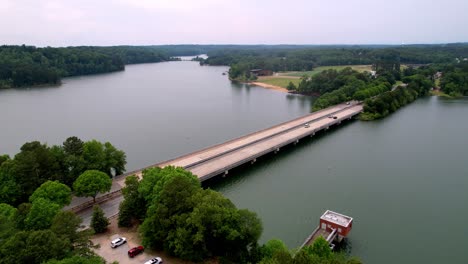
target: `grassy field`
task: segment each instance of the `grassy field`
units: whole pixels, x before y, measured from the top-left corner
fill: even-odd
[[[290,82],[291,82],[297,86],[301,80],[300,79],[295,77],[281,76],[261,76],[263,77],[259,77],[257,81],[256,79],[256,82],[259,82],[272,85],[281,87],[286,88],[289,83]]]
[[[280,76],[288,76],[301,77],[305,75],[312,76],[313,76],[325,70],[331,69],[340,70],[341,70],[347,67],[350,67],[355,70],[361,72],[367,71],[371,71],[371,65],[347,65],[345,66],[323,66],[317,67],[311,71],[307,71],[299,72],[300,71],[292,72],[281,72],[277,74]]]

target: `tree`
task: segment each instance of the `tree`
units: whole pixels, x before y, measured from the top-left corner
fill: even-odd
[[[26,229],[33,230],[47,229],[52,225],[52,221],[55,216],[60,210],[61,206],[43,198],[37,198],[32,205],[24,221],[25,227]]]
[[[144,221],[140,227],[140,231],[142,235],[144,244],[149,247],[158,248],[164,247],[164,242],[169,243],[165,246],[171,248],[173,247],[168,245],[170,243],[176,248],[180,248],[173,243],[173,241],[165,240],[173,228],[185,220],[193,209],[194,205],[193,194],[200,190],[199,182],[195,183],[185,176],[179,175],[175,175],[172,179],[168,179],[161,192],[159,200],[153,200],[147,212],[147,215]]]
[[[83,151],[83,147],[84,143],[82,140],[75,136],[74,136],[67,138],[63,143],[63,147],[64,151],[67,155],[71,155],[78,156],[82,155]]]
[[[10,156],[5,154],[4,155],[0,155],[0,165],[1,167],[2,163],[8,160],[10,160]]]
[[[321,259],[328,259],[332,257],[333,256],[333,252],[330,248],[329,243],[322,237],[318,237],[311,246],[306,246],[305,249],[309,254],[310,255],[315,255],[317,256]]]
[[[107,142],[103,145],[100,141],[92,140],[87,142],[83,146],[83,155],[82,155],[84,162],[86,168],[90,170],[99,170],[106,173],[110,176],[114,174],[118,175],[123,173],[125,171],[126,157],[125,153],[121,150],[117,150],[113,145]]]
[[[64,206],[70,204],[71,200],[71,189],[67,186],[57,181],[48,181],[43,183],[40,187],[36,189],[29,199],[32,203],[39,198],[43,198],[48,200],[63,207]]]
[[[162,190],[165,183],[169,180],[177,176],[186,177],[191,183],[200,187],[200,183],[197,177],[190,172],[180,167],[168,166],[162,168],[157,167],[148,169],[143,171],[143,178],[139,185],[139,191],[142,197],[148,202],[152,201],[158,198]]]
[[[93,208],[93,213],[91,221],[91,226],[94,230],[97,233],[101,233],[107,230],[107,226],[109,225],[109,221],[108,218],[106,218],[104,213],[102,209],[97,205],[96,204]]]
[[[286,88],[288,89],[286,90],[293,91],[297,89],[297,88],[294,84],[294,83],[290,81]]]
[[[300,250],[294,255],[293,264],[308,264],[313,263],[313,258],[304,250]]]
[[[12,171],[13,171],[17,182],[21,187],[23,195],[21,199],[22,201],[26,201],[29,197],[41,184],[50,179],[58,178],[56,177],[61,173],[55,169],[54,163],[56,162],[53,156],[51,154],[48,146],[37,141],[33,141],[24,144],[21,148],[21,152],[15,155],[13,162],[13,166]]]
[[[115,148],[111,143],[107,142],[105,143],[104,144],[104,150],[106,165],[105,163],[105,168],[109,174],[119,175],[125,172],[126,158],[126,156],[124,152]]]
[[[81,174],[73,184],[73,188],[77,196],[88,197],[93,197],[93,202],[95,202],[95,199],[98,193],[102,193],[110,191],[112,185],[112,181],[107,174],[100,171],[94,170],[89,170]]]
[[[184,259],[200,261],[209,256],[219,256],[238,263],[245,263],[251,255],[249,250],[256,249],[258,239],[262,230],[261,223],[255,214],[246,210],[238,210],[231,201],[215,191],[202,189],[198,180],[194,181],[194,177],[178,168],[168,168],[167,174],[157,170],[145,175],[150,175],[150,179],[143,178],[139,189],[145,193],[149,190],[157,193],[149,202],[149,206],[146,217],[140,228],[140,232],[143,238],[143,244],[148,247],[164,248],[168,252]],[[145,180],[147,185],[142,185]]]
[[[5,161],[0,167],[0,203],[5,203],[13,205],[17,205],[17,202],[21,200],[21,187],[16,181],[11,167],[12,163],[11,161]]]
[[[17,212],[17,209],[12,206],[8,204],[2,203],[0,203],[0,215],[5,217],[6,219],[13,220]]]
[[[267,259],[273,258],[273,257],[277,252],[284,251],[288,251],[288,249],[284,243],[281,240],[277,239],[272,239],[268,241],[260,248],[260,250],[262,255]]]
[[[54,218],[50,230],[54,232],[60,239],[67,240],[72,244],[74,254],[81,256],[91,257],[96,254],[91,250],[96,247],[90,239],[93,233],[93,231],[89,229],[85,229],[80,231],[77,230],[81,227],[82,219],[76,215],[72,212],[68,211],[60,211]]]
[[[3,243],[0,246],[0,258],[1,262],[6,264],[27,263],[37,264],[42,263],[50,259],[62,259],[69,253],[70,245],[67,241],[59,239],[51,230],[41,230],[39,231],[22,231],[15,234]]]
[[[118,224],[121,227],[130,227],[132,219],[143,220],[146,213],[146,204],[145,200],[138,191],[139,185],[140,183],[137,176],[128,176],[125,180],[125,186],[122,191],[124,198],[119,207],[119,211]]]

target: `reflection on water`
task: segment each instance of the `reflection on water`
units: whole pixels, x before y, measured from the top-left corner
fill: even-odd
[[[0,153],[16,154],[23,143],[33,140],[38,140],[50,144],[61,144],[68,136],[77,136],[85,140],[94,139],[109,141],[126,152],[128,159],[127,169],[132,170],[181,155],[283,122],[305,114],[310,111],[309,107],[296,103],[290,103],[285,94],[257,87],[253,87],[240,83],[232,83],[221,73],[228,71],[228,67],[199,66],[197,62],[182,61],[126,66],[126,71],[95,75],[66,78],[61,86],[0,90],[0,99],[0,124],[9,124],[2,127],[2,137],[0,137]]]

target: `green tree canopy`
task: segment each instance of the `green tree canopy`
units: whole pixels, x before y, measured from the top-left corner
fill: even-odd
[[[71,155],[78,156],[82,155],[83,151],[84,142],[82,140],[75,136],[74,136],[67,138],[63,143],[63,147],[64,151],[67,155]]]
[[[12,206],[8,204],[2,203],[0,203],[0,215],[5,217],[6,219],[13,220],[17,212],[17,209]]]
[[[263,256],[268,259],[269,258],[273,258],[273,257],[277,252],[284,251],[289,251],[287,247],[281,240],[277,239],[272,239],[268,241],[260,248]]]
[[[125,170],[126,156],[124,152],[116,149],[113,145],[108,142],[102,144],[101,142],[94,140],[86,142],[83,146],[83,158],[85,166],[88,170],[98,170],[107,173],[110,177],[113,174],[118,175],[122,174]]]
[[[44,198],[63,207],[63,206],[68,205],[71,201],[71,189],[67,186],[57,181],[48,181],[43,183],[40,187],[36,189],[29,199],[32,203],[39,198]]]
[[[95,205],[93,208],[93,213],[91,221],[91,226],[96,233],[101,233],[107,230],[107,226],[109,225],[109,221],[108,218],[106,218],[104,213],[102,209],[98,206],[100,205]]]
[[[200,182],[196,176],[180,167],[168,166],[162,168],[157,167],[148,169],[143,171],[143,178],[139,186],[139,191],[142,196],[148,202],[158,198],[161,191],[165,183],[170,179],[174,177],[179,176],[185,177],[191,181],[195,185],[200,186]]]
[[[95,202],[95,199],[98,193],[102,193],[110,191],[112,185],[112,181],[107,174],[100,171],[94,170],[89,170],[81,174],[73,184],[73,188],[77,196],[89,197],[93,197],[93,201]]]
[[[231,201],[215,191],[201,189],[199,181],[189,174],[180,173],[179,169],[172,168],[167,170],[176,172],[172,177],[170,173],[160,178],[161,182],[153,183],[149,189],[160,193],[150,202],[146,218],[140,228],[145,246],[163,248],[170,253],[182,258],[196,261],[200,261],[209,256],[220,256],[240,263],[245,262],[250,254],[250,250],[255,247],[262,230],[261,223],[255,214],[246,210],[238,210]],[[139,190],[147,191],[140,185]],[[161,184],[162,190],[157,185]],[[156,177],[152,173],[150,177]],[[226,248],[231,249],[227,253]]]
[[[90,238],[93,233],[93,231],[89,229],[86,229],[78,231],[79,228],[81,228],[82,219],[76,215],[72,212],[68,211],[60,211],[54,218],[50,230],[56,234],[60,239],[69,241],[72,246],[74,254],[81,256],[91,257],[95,255],[94,251],[91,250],[96,247],[90,239]]]
[[[26,229],[33,230],[47,229],[52,225],[52,221],[55,216],[60,210],[61,206],[52,202],[49,200],[42,198],[37,198],[32,205],[26,217],[24,222]]]
[[[53,258],[56,259],[61,259],[68,255],[70,251],[70,245],[67,240],[62,240],[49,230],[40,230],[38,231],[21,231],[15,234],[3,243],[0,244],[0,255],[1,263],[9,264],[26,263],[39,264]]]
[[[146,213],[146,202],[144,198],[140,194],[138,191],[140,183],[138,177],[133,175],[134,176],[128,176],[125,180],[125,186],[122,191],[124,198],[119,207],[119,212],[118,225],[122,227],[129,227],[133,219],[143,220]]]

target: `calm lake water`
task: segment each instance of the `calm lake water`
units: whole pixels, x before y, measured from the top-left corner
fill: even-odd
[[[264,229],[262,242],[272,238],[280,238],[291,248],[299,246],[315,227],[321,214],[328,208],[354,217],[354,226],[348,241],[347,250],[369,263],[468,263],[465,237],[468,233],[468,129],[468,100],[449,101],[427,97],[419,100],[381,121],[369,122],[352,121],[293,147],[284,149],[278,154],[261,159],[254,165],[231,171],[228,177],[209,182],[209,187],[221,191],[239,207],[250,209],[258,213],[263,222]],[[310,111],[311,98],[288,95],[280,92],[229,82],[223,74],[227,67],[202,67],[193,62],[169,62],[165,63],[127,66],[125,72],[65,79],[63,86],[0,91],[0,121],[2,125],[0,141],[0,153],[15,154],[23,142],[35,140],[59,145],[67,136],[75,135],[85,140],[94,139],[110,142],[127,153],[127,169],[131,170],[171,158],[303,115]]]

